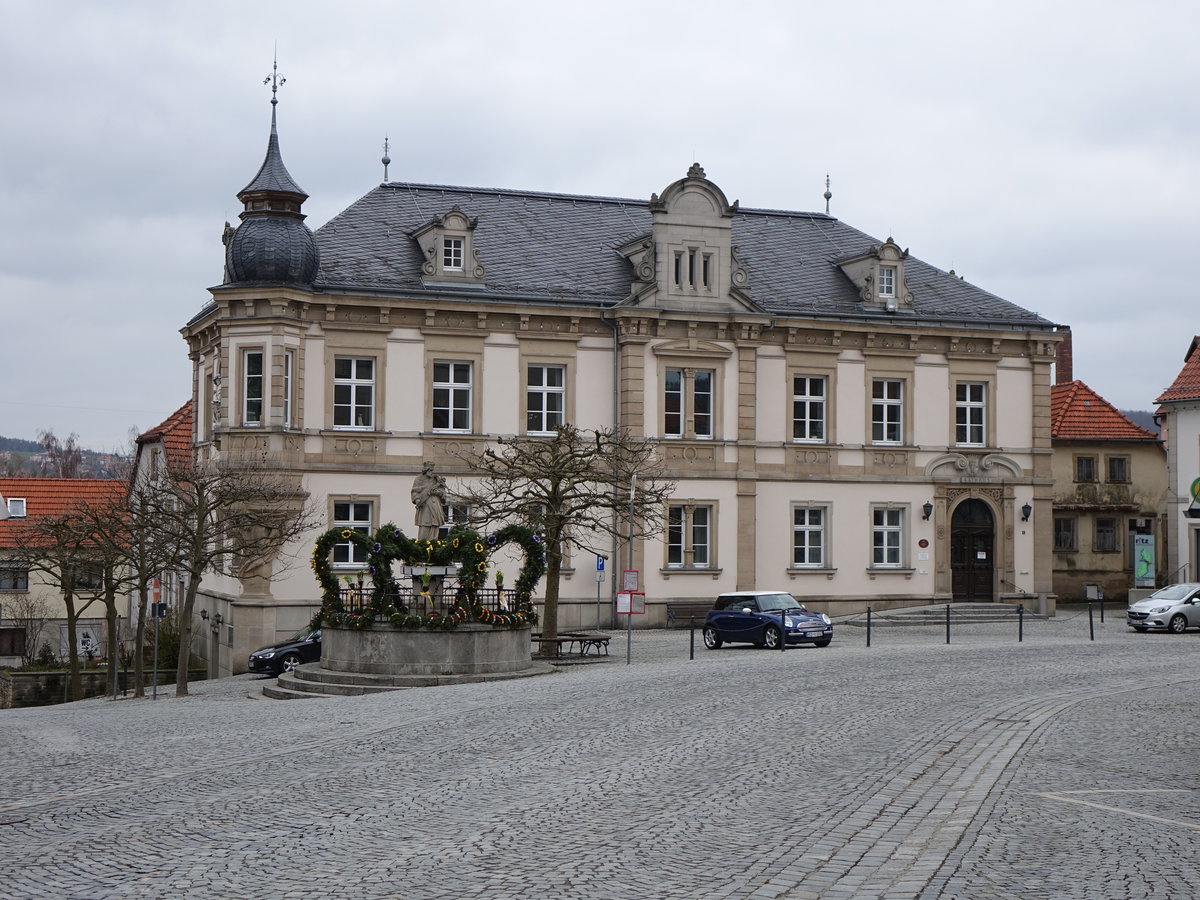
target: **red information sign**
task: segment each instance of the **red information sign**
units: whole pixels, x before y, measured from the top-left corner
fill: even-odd
[[[622,575],[621,590],[627,592],[639,591],[639,570],[623,570]]]
[[[646,610],[644,592],[633,591],[617,592],[616,599],[616,615],[645,614]]]

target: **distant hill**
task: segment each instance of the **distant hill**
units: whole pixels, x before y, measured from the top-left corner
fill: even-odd
[[[35,453],[40,452],[40,446],[37,442],[21,439],[4,437],[0,436],[0,451],[11,451],[27,453]]]
[[[1136,424],[1148,429],[1161,436],[1160,427],[1154,422],[1154,412],[1145,410],[1120,410],[1120,412]]]
[[[53,473],[39,442],[0,436],[0,476],[41,476]],[[128,472],[131,461],[128,457],[82,449],[78,478],[122,478]]]

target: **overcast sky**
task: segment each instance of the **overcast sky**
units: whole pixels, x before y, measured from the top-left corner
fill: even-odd
[[[649,198],[698,162],[729,197],[751,207],[823,211],[826,172],[832,178],[832,214],[1030,310],[1074,328],[1074,374],[1120,408],[1148,409],[1173,379],[1200,324],[1192,318],[1200,204],[1199,5],[1194,2],[721,2],[471,2],[101,3],[0,0],[0,435],[32,439],[44,428],[100,451],[121,448],[131,430],[155,426],[190,397],[190,363],[178,329],[204,305],[222,273],[221,226],[240,211],[235,194],[257,172],[267,143],[273,47],[285,78],[278,110],[283,160],[311,198],[304,208],[314,229],[382,181],[382,141],[390,136],[390,180]]]

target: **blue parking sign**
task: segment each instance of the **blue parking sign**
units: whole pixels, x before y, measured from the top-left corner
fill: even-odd
[[[601,556],[596,556],[596,571],[601,572],[605,571],[605,557]]]

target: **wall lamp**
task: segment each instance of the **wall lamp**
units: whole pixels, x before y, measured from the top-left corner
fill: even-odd
[[[934,508],[932,503],[927,501],[922,507],[923,517],[924,520],[929,520],[932,514]]]
[[[208,611],[202,609],[200,612],[200,616],[202,620],[207,621],[209,617]]]
[[[1032,506],[1028,503],[1026,503],[1021,507],[1022,521],[1025,522],[1029,521],[1031,515],[1033,510]]]

